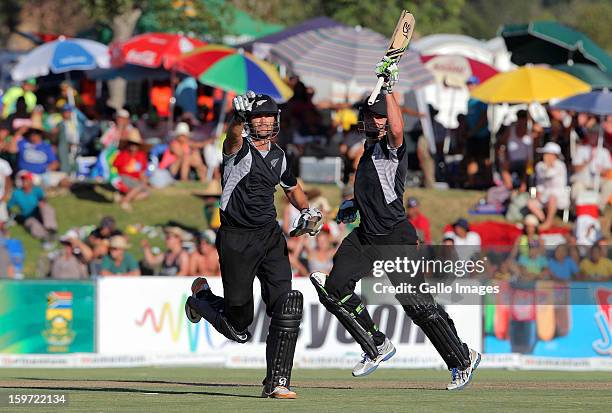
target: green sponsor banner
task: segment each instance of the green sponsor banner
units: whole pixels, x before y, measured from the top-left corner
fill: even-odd
[[[0,285],[0,353],[27,354],[51,354],[77,352],[95,352],[95,283],[90,281],[77,282],[44,280],[31,281],[1,280]]]

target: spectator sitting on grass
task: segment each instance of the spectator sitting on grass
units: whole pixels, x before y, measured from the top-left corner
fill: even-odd
[[[552,277],[555,279],[566,281],[570,281],[575,275],[579,273],[579,269],[578,266],[571,256],[569,256],[567,246],[562,244],[557,246],[554,252],[554,256],[550,258],[548,264]]]
[[[12,144],[9,151],[17,154],[17,169],[28,171],[41,177],[41,182],[44,187],[55,187],[59,185],[66,176],[66,174],[58,171],[59,163],[51,145],[43,139],[44,132],[41,124],[34,124],[28,130],[23,137],[16,133],[12,140]]]
[[[108,254],[109,241],[111,237],[124,234],[116,228],[116,223],[114,218],[110,216],[104,216],[102,219],[98,227],[91,232],[88,238],[88,242],[93,251],[93,259],[101,258]]]
[[[57,230],[57,225],[55,211],[52,206],[47,203],[43,189],[39,186],[35,186],[33,182],[34,178],[33,174],[27,171],[21,171],[17,174],[16,181],[16,189],[12,194],[11,198],[8,204],[8,210],[16,206],[19,210],[19,214],[17,217],[17,221],[22,224],[34,238],[45,241],[47,243],[44,247],[50,247],[50,243],[54,237]]]
[[[148,181],[146,173],[148,160],[147,154],[143,149],[144,143],[138,130],[134,128],[129,133],[126,139],[121,142],[120,151],[112,164],[117,168],[120,180],[117,186],[122,195],[120,200],[121,204],[121,208],[127,211],[132,211],[131,202],[135,200],[141,200],[147,198],[149,194],[147,183]]]
[[[538,233],[539,220],[532,213],[525,216],[523,223],[523,232],[515,241],[511,254],[511,259],[516,259],[519,255],[523,255],[527,256],[529,253],[530,246],[535,245],[541,245]]]
[[[215,232],[209,229],[201,232],[196,237],[196,251],[193,252],[190,257],[190,268],[189,275],[195,275],[216,276],[220,275],[220,270],[219,257],[215,246],[216,236]]]
[[[85,243],[80,240],[77,231],[71,230],[59,239],[63,249],[58,257],[55,258],[51,266],[50,276],[54,279],[85,279],[89,277],[87,266],[87,262],[92,258],[92,251]]]
[[[596,244],[590,248],[588,257],[583,259],[580,263],[579,269],[582,280],[591,281],[605,281],[612,280],[612,260],[604,256],[602,248],[600,245]]]
[[[104,257],[102,261],[100,275],[104,276],[111,275],[140,276],[141,272],[137,260],[126,250],[131,247],[124,236],[118,235],[112,237],[109,242],[109,254]]]
[[[166,253],[154,255],[147,239],[143,239],[141,244],[144,250],[145,262],[148,266],[152,266],[156,267],[161,265],[159,275],[164,276],[179,276],[196,275],[190,274],[189,257],[189,253],[183,249],[182,243],[186,237],[185,233],[181,228],[175,227],[169,227],[164,230],[165,234],[165,244],[167,249]]]
[[[164,154],[160,166],[162,168],[168,168],[171,174],[182,181],[187,181],[189,178],[189,174],[192,168],[196,171],[200,181],[205,182],[207,178],[207,169],[202,157],[201,150],[204,146],[204,142],[196,142],[191,139],[191,132],[188,124],[184,122],[177,123],[174,133],[174,139],[170,142],[168,150]]]
[[[118,147],[120,142],[128,137],[130,131],[134,129],[130,122],[130,113],[124,109],[119,109],[115,115],[115,123],[101,136],[101,142],[105,148],[114,147]]]
[[[419,203],[417,199],[413,197],[409,197],[407,201],[406,206],[406,212],[409,222],[413,225],[416,230],[420,240],[425,242],[427,244],[431,244],[431,237],[430,224],[428,218],[420,211],[419,207]]]

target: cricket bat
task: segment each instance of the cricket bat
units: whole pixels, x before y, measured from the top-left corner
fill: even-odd
[[[413,33],[415,22],[413,15],[406,10],[403,10],[393,33],[389,47],[385,55],[386,56],[398,63],[407,48]],[[381,89],[384,82],[383,77],[379,77],[377,83],[368,101],[369,106],[373,104]]]

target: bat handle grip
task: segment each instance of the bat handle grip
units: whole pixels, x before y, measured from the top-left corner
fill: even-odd
[[[368,105],[372,105],[375,102],[376,98],[380,92],[381,89],[384,82],[384,78],[381,76],[382,77],[378,77],[378,79],[377,83],[370,96],[368,100]]]

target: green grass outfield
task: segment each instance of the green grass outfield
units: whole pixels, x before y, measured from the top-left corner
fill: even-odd
[[[0,408],[1,411],[139,412],[245,412],[249,411],[274,412],[452,412],[502,412],[519,411],[542,412],[609,412],[612,405],[612,375],[608,372],[555,372],[531,371],[478,370],[471,388],[458,392],[449,392],[444,389],[449,377],[447,372],[439,370],[417,370],[381,369],[371,376],[360,379],[351,378],[349,370],[324,370],[302,369],[294,371],[293,386],[298,393],[298,400],[275,400],[258,398],[263,371],[213,368],[161,368],[105,369],[0,369],[0,403],[6,403],[7,394],[13,391],[19,393],[61,392],[69,396],[69,406],[60,408]]]

